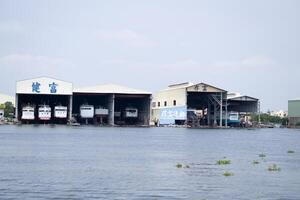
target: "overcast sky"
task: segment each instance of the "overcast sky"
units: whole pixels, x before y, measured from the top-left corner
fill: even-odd
[[[116,1],[57,1],[26,1],[0,0],[0,93],[15,94],[15,81],[40,76],[48,76],[72,82],[75,87],[109,83],[114,83],[154,92],[164,88],[170,84],[189,81],[194,83],[205,82],[230,91],[236,91],[261,99],[263,110],[272,110],[287,109],[287,100],[293,98],[300,97],[300,0],[256,0],[242,1],[238,0],[214,1],[186,0]]]

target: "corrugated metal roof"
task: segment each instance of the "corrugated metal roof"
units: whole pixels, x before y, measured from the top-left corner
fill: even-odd
[[[216,89],[222,91],[226,92],[226,90],[219,88],[215,86],[209,85],[211,84],[203,83],[203,82],[195,84],[191,82],[188,82],[184,83],[174,84],[169,86],[167,86],[169,87],[161,91],[173,90],[176,89],[187,88],[192,87],[197,85],[201,85],[202,84]]]
[[[12,96],[4,94],[0,94],[0,104],[2,104],[8,101],[12,102],[14,106],[15,102],[15,98]]]
[[[290,101],[300,101],[300,96],[299,98],[291,99],[288,100]]]
[[[245,95],[237,95],[235,96],[230,96],[226,98],[229,100],[250,100],[251,99],[256,101],[257,100],[259,99]]]
[[[113,84],[107,84],[103,85],[99,85],[97,86],[85,87],[77,88],[72,91],[75,93],[97,93],[115,94],[151,94],[151,92],[143,91],[144,90],[135,89],[119,85]]]

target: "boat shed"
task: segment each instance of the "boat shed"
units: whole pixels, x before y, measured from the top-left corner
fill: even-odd
[[[130,125],[149,126],[150,122],[150,106],[152,97],[151,92],[131,88],[113,84],[104,84],[106,85],[101,85],[74,89],[73,94],[74,103],[73,104],[73,113],[78,122],[84,123],[101,124],[107,124],[112,126],[117,125]],[[94,115],[92,114],[92,110],[94,110]],[[90,114],[88,113],[90,110]]]
[[[46,122],[53,123],[67,123],[67,120],[70,120],[72,116],[72,101],[73,87],[72,83],[47,77],[41,77],[19,81],[16,84],[16,97],[15,101],[16,111],[16,119],[19,121],[23,121],[22,114],[22,108],[30,106],[30,107],[34,113],[34,119],[30,120],[30,123],[45,123],[45,121],[41,121],[41,119],[38,112],[39,108],[43,105],[51,108],[51,114],[50,119]],[[62,106],[67,107],[67,116],[63,119],[55,119],[53,110],[55,106]]]
[[[205,83],[201,83],[195,84],[188,82],[182,83],[171,85],[167,88],[158,92],[153,96],[152,109],[152,120],[155,124],[160,125],[182,125],[186,124],[193,127],[206,126],[217,126],[218,123],[221,128],[223,124],[227,125],[226,120],[226,106],[225,102],[227,97],[227,91],[211,85]]]
[[[241,95],[240,93],[228,93],[227,97],[228,111],[231,112],[237,112],[241,115],[253,114],[257,114],[259,111],[259,99],[245,95]]]

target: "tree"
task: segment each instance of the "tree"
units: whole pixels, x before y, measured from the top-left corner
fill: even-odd
[[[13,102],[5,102],[4,107],[5,105],[4,112],[4,117],[13,117],[14,115],[14,107],[12,103]]]

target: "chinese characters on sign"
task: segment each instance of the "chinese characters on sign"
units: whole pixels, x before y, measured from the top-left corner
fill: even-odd
[[[32,85],[32,92],[40,93],[40,85],[42,85],[38,82],[33,82]]]
[[[51,94],[52,93],[56,93],[57,91],[56,86],[57,88],[57,84],[54,82],[50,84],[49,85]]]
[[[37,82],[33,82],[32,85],[32,92],[35,93],[40,93],[41,83]],[[53,82],[49,84],[49,92],[53,94],[57,93],[57,86],[59,85],[54,82]]]

